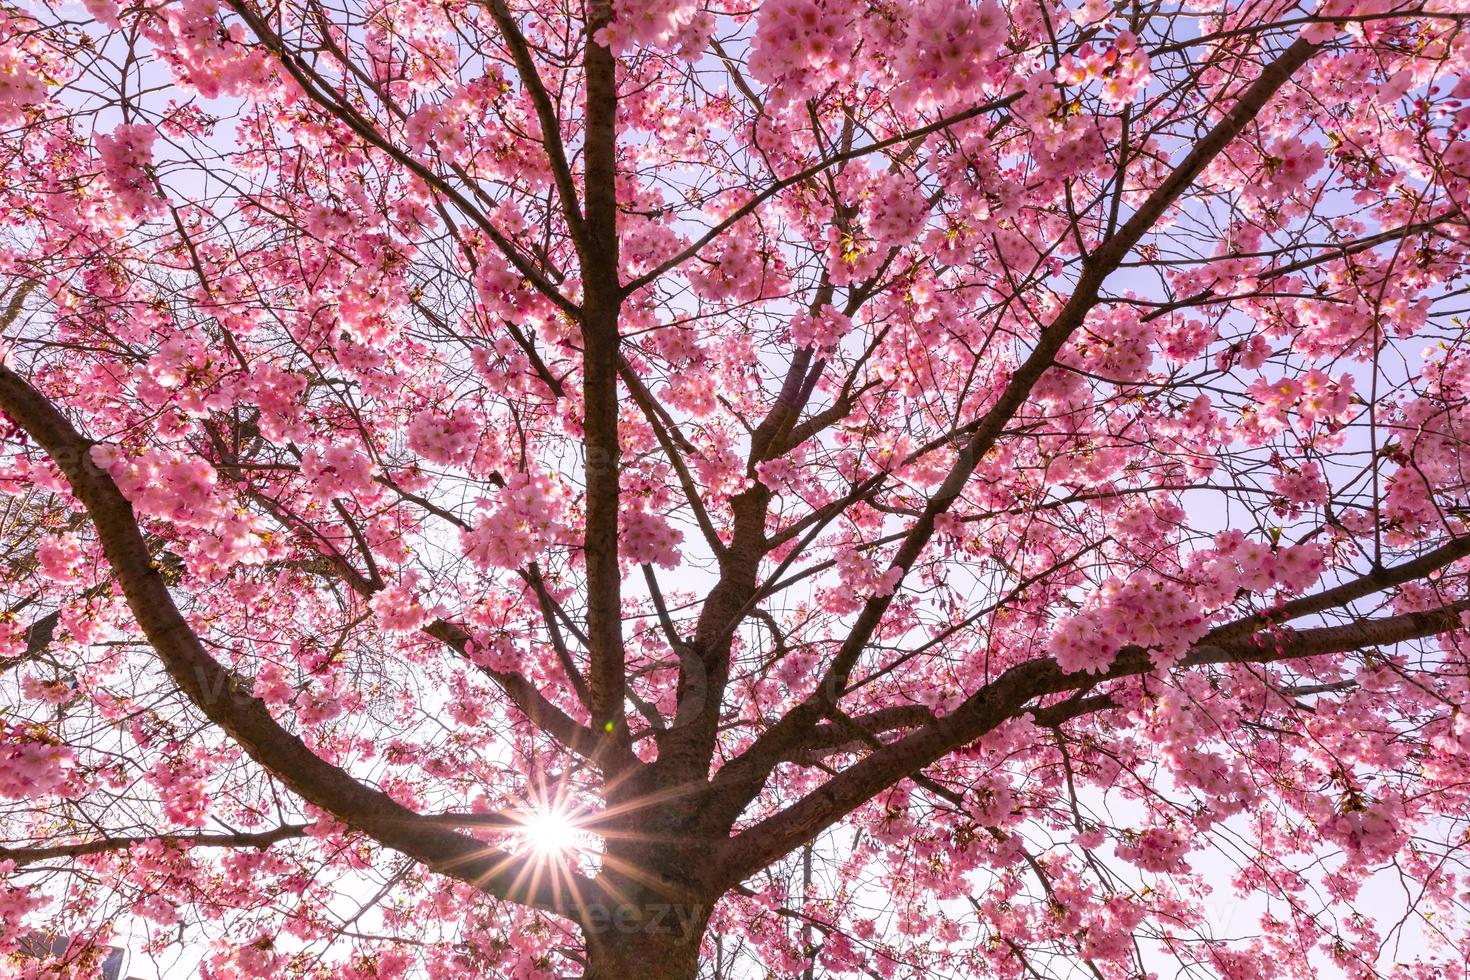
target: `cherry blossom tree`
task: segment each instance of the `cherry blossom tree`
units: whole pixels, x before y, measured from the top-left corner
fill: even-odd
[[[1170,3],[930,0],[393,0],[37,0],[0,11],[0,351],[0,589],[0,956],[6,976],[82,975],[127,930],[137,957],[195,953],[202,976],[615,978],[1461,975],[1469,949],[1470,732],[1469,333],[1463,320],[1470,258],[1470,43],[1465,0]]]

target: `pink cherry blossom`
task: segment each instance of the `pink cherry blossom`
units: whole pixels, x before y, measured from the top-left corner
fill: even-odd
[[[124,214],[137,219],[148,215],[157,205],[147,168],[151,161],[156,132],[147,124],[123,124],[108,134],[96,136],[97,153],[104,178],[113,197]]]
[[[634,0],[357,3],[89,0],[0,10],[0,914],[0,975],[94,976],[109,945],[213,978],[534,978],[1225,976],[1441,977],[1465,960],[1470,761],[1470,356],[1463,297],[1470,252],[1470,45],[1461,8],[1355,0],[1197,8],[1022,0]]]

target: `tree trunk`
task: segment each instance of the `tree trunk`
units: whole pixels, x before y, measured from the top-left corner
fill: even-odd
[[[708,918],[708,909],[670,905],[666,909],[655,906],[645,910],[641,921],[625,908],[610,908],[606,917],[585,929],[587,962],[582,980],[693,980],[697,976],[701,941]]]

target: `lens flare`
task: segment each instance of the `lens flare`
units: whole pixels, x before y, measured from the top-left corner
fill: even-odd
[[[528,813],[523,821],[520,835],[529,849],[540,855],[548,857],[565,855],[577,850],[580,831],[567,814],[559,810],[547,809]]]

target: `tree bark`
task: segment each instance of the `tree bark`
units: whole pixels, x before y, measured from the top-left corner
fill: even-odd
[[[720,889],[712,883],[714,842],[689,835],[685,824],[689,810],[676,798],[660,798],[646,771],[619,788],[620,793],[647,803],[614,816],[607,826],[608,838],[602,857],[602,872],[593,880],[598,891],[588,894],[576,915],[585,937],[586,963],[582,980],[691,980],[697,975],[701,942]]]
[[[612,925],[602,934],[588,934],[587,953],[587,968],[582,975],[582,980],[693,980],[700,969],[700,941],[704,935],[704,916],[697,927],[686,928],[675,912],[670,912],[668,922],[647,932],[630,925],[625,932]]]

